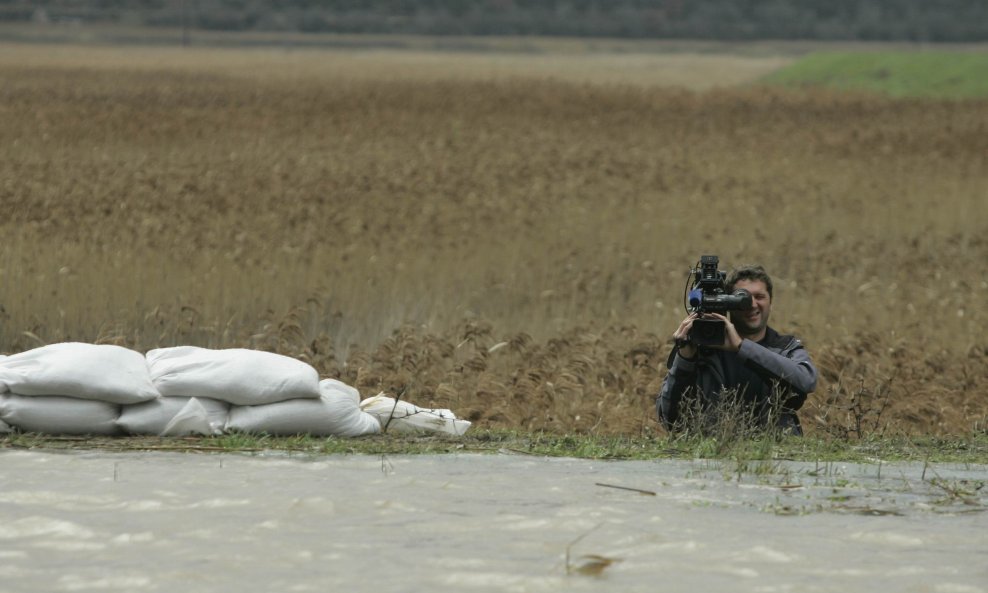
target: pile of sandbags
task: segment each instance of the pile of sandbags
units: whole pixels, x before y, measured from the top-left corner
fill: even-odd
[[[60,343],[5,357],[0,364],[0,420],[24,432],[75,435],[114,435],[120,432],[117,422],[122,406],[143,403],[160,396],[151,380],[145,357],[139,353],[118,346],[75,343]]]
[[[239,349],[214,350],[192,347],[177,347],[148,351],[147,357],[151,378],[163,397],[191,397],[221,405],[226,404],[224,429],[276,435],[310,434],[314,436],[358,436],[381,431],[381,425],[375,418],[359,410],[359,392],[338,381],[329,379],[320,381],[316,370],[306,363],[287,357],[259,351]],[[214,409],[214,415],[224,414]]]
[[[143,435],[178,436],[191,434],[214,435],[234,431],[275,435],[358,436],[380,432],[384,425],[396,422],[407,430],[415,427],[406,419],[385,418],[380,394],[368,411],[363,410],[358,390],[335,379],[319,379],[316,369],[301,361],[273,353],[243,349],[216,350],[187,346],[151,350],[145,355],[117,346],[64,342],[0,358],[0,432],[19,431],[68,435]],[[462,434],[469,422],[420,425],[421,430]],[[412,415],[402,401],[401,416],[429,415],[432,411],[418,408]],[[453,415],[445,409],[444,419]]]

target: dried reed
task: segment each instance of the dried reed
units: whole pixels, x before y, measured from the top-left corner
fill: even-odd
[[[745,88],[698,93],[655,86],[571,83],[529,77],[478,79],[409,76],[400,60],[377,62],[380,78],[354,74],[369,56],[298,62],[290,54],[217,51],[191,60],[145,51],[129,59],[125,50],[80,50],[62,62],[39,48],[22,48],[0,60],[0,230],[0,351],[9,353],[51,342],[73,340],[120,343],[140,350],[177,344],[260,348],[295,355],[367,391],[407,389],[406,399],[422,406],[446,407],[484,426],[565,432],[636,433],[658,430],[652,400],[664,374],[667,336],[679,321],[685,272],[702,253],[717,253],[726,265],[760,260],[777,278],[773,325],[800,334],[822,369],[821,385],[803,415],[808,431],[966,432],[988,415],[985,389],[988,235],[988,102],[911,100]],[[848,417],[860,385],[885,395],[881,416]]]

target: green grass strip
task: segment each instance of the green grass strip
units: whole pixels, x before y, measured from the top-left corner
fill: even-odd
[[[793,87],[818,87],[875,92],[894,97],[963,98],[988,97],[988,53],[937,51],[902,51],[898,52],[822,52],[812,54],[764,78],[763,83]]]
[[[31,434],[0,435],[0,449],[75,450],[118,452],[154,451],[253,454],[272,451],[313,456],[349,454],[384,455],[470,453],[494,453],[591,459],[633,460],[670,459],[722,459],[741,463],[778,460],[811,461],[839,461],[868,463],[904,461],[988,464],[988,433],[949,437],[905,436],[842,440],[812,438],[760,436],[738,439],[609,436],[591,435],[566,435],[504,431],[474,431],[464,436],[384,434],[358,438],[274,437],[264,435],[232,434],[214,437],[163,438],[159,437],[65,437]]]

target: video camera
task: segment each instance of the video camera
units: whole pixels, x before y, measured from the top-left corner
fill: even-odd
[[[723,344],[726,338],[726,327],[723,321],[715,319],[703,319],[702,315],[708,313],[725,313],[732,310],[746,310],[752,307],[752,296],[747,290],[739,289],[728,295],[725,282],[727,273],[719,270],[719,257],[712,255],[703,255],[698,266],[690,271],[694,282],[688,293],[689,311],[702,316],[694,320],[689,335],[689,341],[698,346],[715,346]]]

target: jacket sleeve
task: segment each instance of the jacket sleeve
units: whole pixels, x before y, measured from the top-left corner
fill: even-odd
[[[818,372],[805,349],[798,340],[794,339],[780,354],[749,340],[743,340],[738,353],[741,361],[764,377],[777,380],[791,391],[791,395],[784,404],[785,408],[794,411],[800,408],[810,393],[817,387]]]
[[[667,364],[669,371],[663,382],[661,389],[656,399],[656,406],[659,419],[667,430],[671,430],[679,417],[679,410],[680,404],[686,391],[695,385],[697,373],[696,361],[686,359],[678,355],[678,351],[674,349]]]

